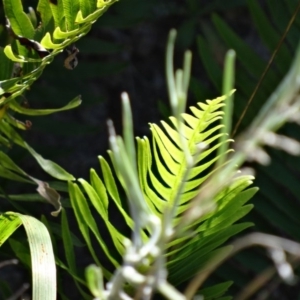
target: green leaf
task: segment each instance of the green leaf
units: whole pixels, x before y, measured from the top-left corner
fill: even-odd
[[[15,34],[31,39],[34,35],[34,29],[29,17],[27,15],[23,10],[22,0],[3,0],[3,2],[5,14],[9,20],[11,24],[11,26]]]
[[[100,299],[103,298],[103,293],[104,289],[103,282],[103,278],[101,269],[93,265],[92,265],[88,267],[87,266],[85,273],[87,282],[90,290],[93,295],[94,296]]]
[[[102,181],[97,174],[94,169],[91,169],[90,172],[90,179],[92,187],[93,187],[101,201],[104,208],[105,214],[106,216],[108,213],[108,208],[109,202],[105,186]]]
[[[233,281],[228,281],[206,288],[202,289],[196,294],[204,296],[204,299],[207,300],[213,300],[222,296],[226,293],[229,288],[233,283]]]
[[[2,166],[0,166],[0,175],[1,177],[16,181],[28,183],[33,183],[32,181],[25,178],[24,177],[17,174],[7,169]]]
[[[110,195],[117,206],[119,210],[123,216],[126,223],[130,228],[133,228],[133,221],[126,211],[123,209],[122,204],[114,178],[112,174],[112,172],[107,162],[103,157],[100,156],[98,157],[103,175],[105,186],[109,195]]]
[[[55,27],[59,26],[64,28],[65,30],[65,22],[63,22],[64,20],[64,14],[63,5],[62,1],[58,1],[55,3],[50,1],[50,6],[54,20],[55,23]]]
[[[75,180],[75,178],[61,167],[52,161],[47,159],[45,159],[26,143],[10,125],[2,121],[2,123],[0,127],[0,130],[9,138],[14,142],[20,146],[27,149],[37,161],[44,171],[46,172],[55,178],[62,180],[68,181],[71,180]],[[21,174],[26,174],[25,176],[29,176],[27,174],[19,168],[11,161],[10,160],[10,165],[14,164],[14,168],[20,170],[17,172],[21,172]]]
[[[18,174],[20,174],[24,176],[25,177],[27,177],[27,173],[25,172],[15,164],[13,160],[6,154],[4,152],[0,151],[0,163],[3,168],[10,170]]]
[[[0,95],[4,93],[5,92],[12,91],[16,89],[16,85],[18,89],[18,87],[21,87],[21,85],[18,85],[19,78],[14,78],[10,79],[1,81],[0,91]],[[5,99],[4,97],[2,98],[1,96],[0,100],[0,104],[4,104],[3,103]]]
[[[125,238],[113,225],[109,220],[108,211],[104,206],[102,203],[102,199],[98,195],[96,191],[93,188],[88,182],[82,179],[77,180],[80,182],[88,196],[90,200],[100,216],[102,217],[109,231],[111,237],[118,252],[122,255],[124,254],[124,247],[123,242]]]
[[[140,183],[144,191],[146,199],[151,199],[157,208],[163,207],[161,202],[163,198],[169,205],[173,205],[173,200],[176,196],[186,169],[186,164],[185,155],[180,146],[180,140],[178,132],[176,129],[178,124],[174,119],[170,118],[173,123],[174,129],[162,121],[165,131],[153,123],[151,126],[153,141],[154,162],[151,161],[151,153],[147,154],[148,159],[139,159],[140,163],[145,164],[144,166],[139,166],[139,170],[148,170],[143,172],[145,176]],[[219,109],[223,106],[224,97],[220,97],[213,100],[208,100],[207,104],[201,103],[197,104],[202,108],[191,107],[192,115],[184,114],[182,115],[187,124],[183,126],[183,130],[185,137],[188,141],[188,145],[190,153],[195,154],[196,144],[201,142],[205,144],[209,147],[214,140],[218,138],[217,134],[212,137],[214,130],[205,131],[209,124],[213,124],[216,126],[215,122],[221,117],[222,113]],[[186,184],[182,193],[185,194],[190,191],[192,187],[188,183],[193,181],[193,188],[200,185],[202,178],[200,177],[195,181],[195,177],[210,167],[210,164],[201,164],[192,168]],[[151,164],[155,163],[162,177],[158,177],[153,173]],[[209,152],[203,153],[197,157],[196,162],[202,161]],[[181,204],[191,200],[195,193],[186,198],[182,197]],[[159,152],[165,163],[164,164],[156,153]],[[212,149],[208,151],[214,151],[219,145]],[[147,177],[147,173],[150,179],[148,183]],[[144,153],[149,150],[144,149]]]
[[[171,207],[175,198],[179,192],[181,182],[185,179],[185,184],[181,190],[180,203],[174,223],[179,224],[180,218],[187,208],[190,201],[199,193],[199,189],[204,182],[214,174],[213,164],[218,160],[218,156],[213,156],[222,143],[215,143],[222,133],[218,133],[222,126],[219,121],[223,114],[221,110],[224,104],[225,97],[220,97],[213,100],[208,100],[204,103],[198,103],[198,107],[191,107],[191,113],[182,115],[184,121],[182,134],[187,141],[189,150],[195,157],[196,166],[192,167],[186,178],[184,176],[187,168],[184,153],[178,131],[179,123],[174,117],[170,118],[170,123],[162,122],[162,127],[151,123],[152,141],[152,146],[147,138],[137,140],[137,162],[139,181],[146,201],[153,213],[163,218],[163,214],[167,206]],[[244,190],[252,183],[253,176],[239,176],[231,184],[219,192],[213,200],[216,205],[216,210],[194,222],[191,227],[196,232],[194,236],[180,237],[170,242],[167,249],[168,267],[171,281],[177,285],[189,278],[204,267],[207,261],[215,253],[226,251],[221,246],[232,236],[252,225],[251,223],[234,224],[252,209],[252,205],[244,205],[255,193],[257,189]],[[105,222],[119,252],[121,251],[117,245],[117,235],[114,228],[109,228],[108,217],[108,195],[112,198],[128,224],[132,226],[132,220],[123,209],[117,186],[110,166],[103,157],[99,157],[104,184],[96,174],[94,170],[91,171],[91,185],[83,179],[79,179],[88,197]],[[85,216],[77,217],[79,225],[84,219],[87,225],[90,221],[90,213],[87,209],[79,206],[86,202],[86,198],[76,185],[71,185],[70,192],[72,200],[77,202],[71,205],[81,213],[85,212]],[[198,143],[203,143],[207,145],[206,149],[196,156],[196,148]],[[124,187],[124,183],[116,170],[116,176]],[[110,155],[114,166],[114,156]]]
[[[20,241],[10,238],[8,241],[12,250],[15,254],[18,259],[29,269],[31,268],[31,259],[29,249],[27,245]]]
[[[252,223],[243,223],[239,224],[236,224],[221,231],[211,236],[201,238],[200,235],[197,241],[187,249],[182,249],[181,257],[176,255],[176,260],[168,262],[169,278],[170,282],[176,286],[190,278],[200,270],[205,267],[209,259],[210,259],[217,253],[228,246],[220,248],[216,248],[218,247],[226,242],[230,237],[235,235],[240,232],[253,225]]]
[[[30,250],[32,274],[32,299],[35,300],[43,299],[48,300],[56,300],[56,269],[53,251],[50,236],[44,224],[33,217],[11,212],[8,212],[0,216],[0,244],[1,246],[8,237],[23,223],[28,239]]]
[[[7,240],[22,223],[21,219],[18,218],[13,215],[12,216],[8,214],[4,214],[0,215],[0,246]]]
[[[64,247],[65,256],[67,261],[68,266],[72,272],[77,273],[76,268],[76,263],[74,251],[73,246],[73,242],[70,234],[70,230],[67,219],[66,213],[64,209],[62,209],[61,218],[61,223],[62,235]]]
[[[12,49],[11,45],[7,45],[4,49],[4,52],[7,57],[14,62],[17,62],[22,63],[26,61],[25,57],[20,55],[15,55]]]
[[[202,269],[205,269],[205,267],[210,261],[214,259],[214,257],[221,255],[219,254],[227,253],[231,252],[232,248],[232,246],[224,246],[226,247],[218,248],[218,249],[207,252],[203,255],[201,255],[201,263],[197,262],[200,260],[194,255],[192,255],[189,260],[184,260],[177,266],[176,271],[173,269],[169,269],[169,279],[171,283],[177,286],[179,284],[185,282],[189,279],[197,272]],[[201,253],[197,253],[198,255]]]
[[[63,8],[67,31],[70,31],[77,27],[79,26],[77,25],[76,27],[75,22],[76,15],[79,10],[79,0],[64,0],[62,1],[63,5]]]
[[[42,23],[43,33],[45,34],[49,29],[51,21],[53,18],[50,5],[50,1],[48,0],[39,0],[37,7],[37,11],[38,11],[41,17]]]
[[[109,252],[105,243],[100,235],[96,226],[95,222],[87,205],[85,197],[76,184],[69,182],[69,192],[70,198],[72,205],[78,224],[80,230],[94,259],[98,266],[100,266],[103,272],[104,276],[108,279],[111,277],[111,273],[105,268],[101,265],[92,245],[89,231],[92,230],[94,234],[108,258],[110,258],[115,264],[116,262],[111,256]]]
[[[80,30],[79,29],[71,30],[66,32],[62,31],[60,27],[56,27],[53,33],[54,40],[55,39],[66,39],[80,33]]]
[[[80,4],[80,9],[82,16],[82,17],[86,17],[90,14],[96,10],[96,2],[92,0],[79,0]]]
[[[62,43],[56,44],[58,43],[53,43],[52,40],[51,36],[49,32],[47,32],[45,36],[42,39],[40,43],[42,46],[48,49],[62,49],[65,45],[66,47],[66,43]]]
[[[281,37],[281,32],[280,34],[275,31],[273,26],[259,5],[256,0],[248,0],[247,2],[253,19],[259,33],[262,39],[268,47],[271,52],[276,48]],[[287,72],[289,65],[285,63],[290,59],[291,54],[285,44],[282,44],[276,56],[277,56],[275,61],[282,74],[284,74]]]
[[[16,195],[9,194],[9,199],[16,201],[33,202],[45,202],[45,199],[38,194],[37,193],[35,194],[14,194]],[[1,199],[2,198],[4,198],[7,196],[0,194]]]
[[[82,102],[81,97],[82,96],[78,96],[72,100],[66,105],[63,107],[55,109],[33,109],[22,107],[18,102],[14,100],[10,102],[10,108],[15,111],[22,114],[26,115],[37,116],[46,115],[54,113],[71,109],[78,107],[81,103]]]

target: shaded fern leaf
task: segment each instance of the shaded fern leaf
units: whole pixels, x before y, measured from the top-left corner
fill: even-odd
[[[203,298],[206,300],[212,300],[217,299],[221,300],[220,299],[221,296],[222,298],[228,289],[233,283],[232,281],[228,281],[220,284],[215,285],[211,287],[200,290],[197,294],[198,294],[205,297]],[[228,300],[233,299],[230,297],[228,297]]]
[[[216,14],[212,15],[212,22],[207,22],[210,29],[209,33],[203,32],[204,37],[198,37],[198,51],[210,80],[217,90],[221,90],[222,71],[216,63],[217,57],[214,53],[214,49],[232,49],[236,51],[238,63],[237,67],[236,86],[239,92],[236,96],[233,120],[233,124],[238,121],[246,105],[245,99],[249,99],[267,64],[267,60],[271,55],[284,32],[294,13],[297,6],[295,0],[277,1],[266,0],[267,6],[261,6],[257,0],[249,0],[247,3],[251,17],[263,44],[268,48],[269,52],[266,60],[262,49],[257,53],[257,49],[253,43],[249,46],[238,34],[235,29],[229,26],[226,21]],[[256,230],[282,236],[283,234],[298,239],[300,235],[296,229],[299,225],[299,220],[296,216],[300,207],[298,199],[299,191],[299,185],[295,179],[299,177],[299,157],[290,155],[286,153],[270,149],[270,154],[272,163],[266,167],[257,166],[256,184],[261,187],[260,193],[254,200],[255,208],[248,218],[256,224]],[[292,62],[298,43],[300,17],[298,13],[271,66],[263,80],[245,115],[242,120],[237,132],[242,132],[255,117],[260,108],[274,92],[274,86],[278,86]],[[268,259],[257,252],[251,252],[254,258],[249,264],[249,254],[241,254],[233,259],[234,264],[225,264],[226,272],[217,270],[216,275],[227,280],[234,278],[235,282],[233,293],[245,287],[245,282],[249,282],[253,276],[251,272],[258,274],[268,265]],[[281,132],[299,141],[299,128],[293,124],[286,124]],[[250,272],[242,274],[237,265]],[[213,45],[212,39],[219,42]],[[287,192],[292,196],[286,197]],[[214,63],[209,65],[208,61]],[[254,43],[259,44],[260,40]]]

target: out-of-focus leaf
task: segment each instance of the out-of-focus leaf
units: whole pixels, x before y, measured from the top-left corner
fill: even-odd
[[[10,108],[19,113],[26,115],[39,116],[46,115],[62,111],[72,109],[77,107],[81,104],[82,100],[81,101],[81,96],[79,96],[73,99],[73,100],[63,107],[55,109],[32,109],[23,107],[20,105],[19,105],[17,101],[11,101],[10,104]]]
[[[30,269],[31,265],[31,258],[28,245],[24,244],[24,242],[19,241],[12,238],[11,237],[8,241],[13,251],[18,259],[29,269]]]
[[[49,300],[56,300],[56,269],[53,251],[50,236],[44,224],[33,217],[11,212],[7,212],[7,213],[0,215],[0,246],[4,243],[21,224],[23,224],[28,238],[31,259],[32,277],[32,300],[38,300],[42,299]]]
[[[213,300],[218,298],[224,295],[228,289],[233,283],[233,281],[227,281],[229,282],[224,282],[220,284],[215,285],[207,288],[201,289],[197,294],[202,296],[206,299],[204,300]]]

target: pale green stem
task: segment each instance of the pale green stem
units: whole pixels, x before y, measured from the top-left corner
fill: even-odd
[[[178,291],[172,285],[165,281],[158,285],[158,290],[166,299],[173,300],[186,300],[186,297]]]
[[[224,126],[221,130],[221,133],[225,133],[220,137],[219,141],[221,145],[218,149],[217,155],[221,155],[217,163],[217,167],[223,165],[228,156],[220,154],[224,153],[228,150],[229,144],[224,142],[228,138],[226,134],[230,135],[231,129],[232,116],[233,104],[233,96],[231,92],[234,86],[234,71],[235,53],[233,50],[229,50],[226,54],[225,61],[223,79],[223,89],[222,94],[226,97],[225,101],[225,105],[223,108],[224,115],[223,116],[222,122]]]
[[[166,61],[166,72],[167,82],[169,97],[171,105],[172,111],[177,110],[178,105],[177,101],[178,101],[176,93],[176,89],[175,85],[174,74],[173,61],[174,47],[176,36],[176,30],[172,29],[169,34],[168,43],[167,41]]]
[[[123,135],[126,152],[128,156],[131,165],[134,172],[136,173],[137,168],[136,165],[136,155],[134,139],[133,128],[133,121],[132,114],[130,106],[129,98],[127,93],[123,92],[121,95],[122,100],[123,116]]]
[[[242,250],[249,247],[254,246],[260,246],[264,247],[268,249],[278,249],[283,250],[295,256],[300,257],[300,244],[296,242],[287,239],[274,236],[268,234],[258,233],[252,233],[240,239],[233,243],[233,248],[228,248],[228,251],[223,251],[220,255],[214,256],[212,260],[208,262],[207,267],[203,270],[196,276],[193,279],[187,287],[185,293],[187,299],[191,299],[199,289],[203,283],[214,270],[226,260]]]

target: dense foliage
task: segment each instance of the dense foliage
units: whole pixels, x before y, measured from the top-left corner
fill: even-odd
[[[38,5],[26,13],[29,1],[3,0],[3,9],[0,14],[3,21],[0,26],[0,132],[1,153],[0,175],[3,179],[0,185],[3,202],[1,221],[4,227],[11,223],[1,238],[2,244],[23,222],[31,246],[28,219],[44,232],[39,234],[49,242],[51,237],[58,270],[58,291],[62,299],[66,291],[60,283],[65,270],[73,278],[82,298],[90,298],[82,270],[92,260],[88,257],[82,264],[76,253],[88,255],[83,246],[87,246],[93,259],[102,269],[106,280],[111,280],[114,268],[122,266],[122,257],[126,251],[124,236],[129,237],[136,221],[126,201],[126,196],[130,199],[126,177],[116,163],[112,151],[109,160],[99,156],[102,178],[92,168],[89,180],[74,179],[85,175],[87,167],[82,167],[82,161],[90,167],[95,165],[95,156],[107,148],[105,126],[90,111],[99,111],[101,118],[108,117],[101,111],[120,109],[116,104],[120,89],[127,88],[133,93],[133,112],[140,122],[145,116],[150,122],[151,136],[144,126],[135,126],[139,136],[149,135],[137,140],[137,171],[141,194],[152,214],[163,220],[166,203],[171,203],[181,195],[173,226],[178,226],[189,203],[215,174],[214,164],[223,156],[227,161],[230,150],[220,153],[220,146],[231,142],[220,139],[224,134],[219,123],[225,96],[210,102],[195,104],[201,100],[225,93],[222,89],[222,61],[227,48],[236,50],[238,64],[237,69],[235,103],[231,124],[236,124],[267,63],[268,52],[256,53],[230,28],[226,12],[230,7],[214,0],[203,6],[192,0],[186,2],[121,0],[113,5],[107,13],[103,14],[114,1],[39,1]],[[194,233],[186,238],[179,236],[170,240],[164,250],[171,283],[180,288],[217,253],[228,248],[220,248],[227,239],[254,223],[258,230],[287,236],[297,240],[299,236],[297,164],[299,159],[271,149],[272,164],[266,167],[255,166],[258,171],[256,183],[262,190],[254,199],[255,208],[243,223],[234,224],[251,210],[252,205],[245,205],[257,189],[244,189],[251,183],[252,177],[240,177],[226,186],[220,186],[213,196],[215,208],[187,227]],[[178,121],[181,117],[157,98],[166,95],[155,95],[155,80],[140,76],[143,72],[132,67],[142,57],[159,87],[161,75],[153,71],[152,59],[145,49],[156,49],[150,38],[154,28],[164,27],[164,17],[173,28],[172,18],[179,21],[177,49],[191,48],[198,51],[193,65],[203,63],[207,75],[198,80],[194,74],[201,73],[196,69],[192,74],[190,90],[194,100],[192,110],[184,115],[184,134],[189,143],[188,152],[194,154],[196,145],[201,142],[208,148],[202,152],[191,169],[185,167],[186,148],[181,148]],[[232,11],[246,13],[246,5],[259,34],[269,51],[273,52],[296,8],[296,0],[274,1],[269,0],[262,7],[255,1],[230,1]],[[246,128],[287,72],[298,44],[299,18],[296,18],[276,56],[275,61],[265,77],[239,127],[238,132]],[[212,278],[209,285],[218,284],[201,292],[209,299],[223,296],[230,286],[233,294],[247,283],[252,276],[270,264],[259,252],[251,251],[236,256],[234,263],[221,267]],[[10,251],[29,269],[34,267],[34,250],[24,245],[25,235],[20,230],[2,246],[3,259],[7,258]],[[138,42],[130,46],[127,31],[142,24],[158,23],[151,29],[141,25]],[[72,122],[65,121],[72,116],[66,112],[52,119],[43,116],[78,107],[82,98],[75,93],[81,94],[84,102]],[[110,75],[120,73],[141,83],[139,91],[135,93],[130,82],[124,83],[124,77],[116,76],[113,84]],[[152,107],[155,100],[162,116],[176,115],[158,125]],[[64,148],[54,150],[48,146],[53,143],[51,136],[62,135]],[[61,223],[54,221],[47,206],[30,205],[36,202],[50,202],[54,207],[53,216],[61,216]],[[294,125],[284,126],[282,133],[297,139],[298,128]],[[8,297],[13,291],[3,282],[2,297]],[[151,230],[146,226],[141,236],[146,243]],[[46,227],[37,226],[33,218],[25,216],[31,214],[44,223]],[[111,100],[106,106],[98,102],[103,94]],[[114,117],[117,132],[122,129],[119,115]],[[138,266],[145,275],[151,268],[151,264]],[[32,184],[38,187],[38,194],[21,183]],[[33,299],[46,291],[33,289]],[[36,163],[52,177],[47,177],[35,167]],[[53,285],[48,289],[54,293],[56,279],[50,273]],[[77,147],[91,152],[79,156]],[[291,116],[282,116],[278,123],[291,120]],[[161,40],[165,40],[169,27],[165,26]],[[99,77],[111,90],[100,87]],[[40,287],[39,279],[33,279],[33,286]],[[137,45],[140,41],[146,44],[143,51]],[[141,109],[140,116],[135,113],[135,104]],[[89,140],[97,147],[83,146]],[[100,133],[102,146],[95,143]],[[186,183],[182,190],[180,181],[183,177]],[[216,11],[211,20],[204,18]],[[290,91],[293,97],[297,91],[296,87]],[[79,233],[74,221],[73,212],[79,227]],[[74,134],[84,137],[71,139]],[[115,42],[104,41],[107,36]],[[29,116],[30,121],[24,120],[24,115]],[[38,143],[32,138],[35,134],[38,138]],[[46,292],[50,300],[54,295]],[[91,34],[83,37],[93,27]],[[290,140],[280,140],[289,145]],[[108,28],[116,28],[113,34]],[[91,238],[90,232],[100,246]],[[291,83],[294,77],[287,76]],[[65,59],[60,53],[64,50]],[[187,168],[191,174],[185,174]]]

